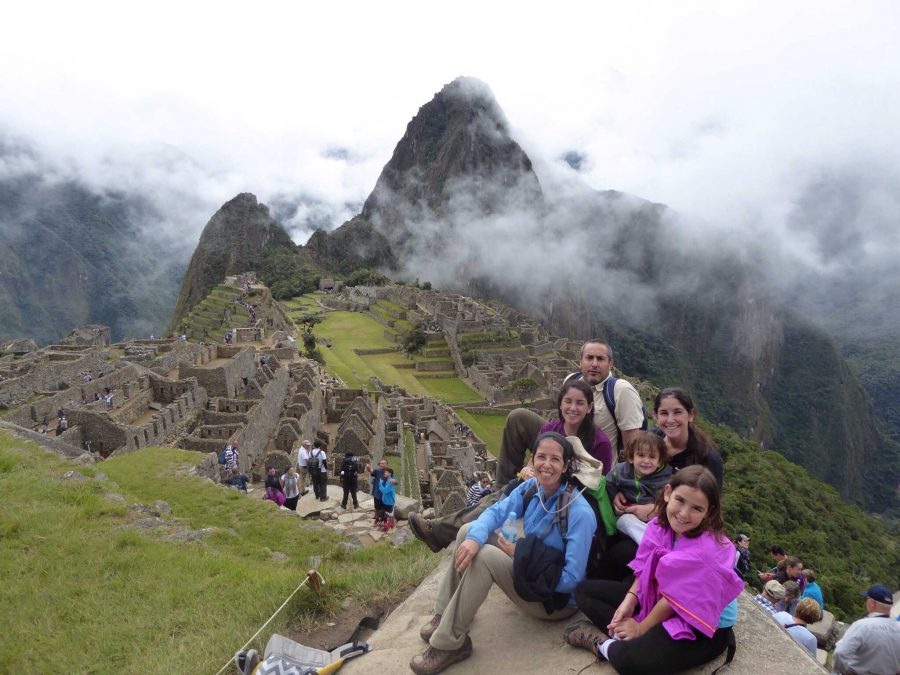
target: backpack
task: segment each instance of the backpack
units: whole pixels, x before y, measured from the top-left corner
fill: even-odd
[[[341,470],[346,478],[356,478],[358,475],[359,467],[357,457],[345,458],[342,463]]]
[[[617,428],[620,426],[615,412],[616,404],[614,394],[615,390],[615,386],[619,379],[611,374],[604,382],[602,388],[603,399],[606,406],[612,416]],[[639,430],[646,431],[648,428],[648,418],[644,407],[642,404],[641,409],[643,420]],[[579,380],[584,378],[581,372],[577,372],[571,374],[565,378],[563,384],[571,380]]]
[[[749,552],[747,549],[742,549],[738,548],[738,555],[735,568],[742,577],[747,574],[752,570],[752,564]]]
[[[322,466],[323,462],[322,451],[319,449],[314,449],[311,453],[307,464],[308,470],[313,471],[322,471]],[[318,454],[311,454],[316,453]]]
[[[225,463],[225,456],[226,450],[224,449],[219,453],[218,458],[218,463],[222,465],[226,464]]]

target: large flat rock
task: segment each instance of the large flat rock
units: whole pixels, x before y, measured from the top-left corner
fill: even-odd
[[[548,622],[526,617],[495,587],[479,611],[471,629],[474,651],[471,658],[450,668],[449,673],[480,675],[490,672],[517,673],[576,673],[586,666],[585,673],[614,673],[608,663],[592,665],[592,658],[586,651],[570,647],[562,639],[563,628],[581,615],[559,622]],[[425,644],[418,635],[419,628],[431,618],[439,580],[449,562],[449,556],[413,593],[385,619],[380,628],[367,641],[375,648],[371,653],[350,661],[340,670],[344,675],[361,675],[408,672],[408,664],[412,657],[424,650]],[[736,633],[738,648],[734,662],[723,671],[723,675],[822,675],[825,671],[799,646],[744,592],[739,598],[740,612]],[[723,662],[724,656],[690,673],[708,675]]]

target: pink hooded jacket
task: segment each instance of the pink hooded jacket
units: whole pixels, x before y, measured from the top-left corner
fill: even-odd
[[[636,556],[630,565],[638,579],[638,596],[640,610],[634,619],[641,621],[649,614],[660,598],[666,598],[676,613],[662,624],[672,639],[696,639],[692,627],[710,638],[716,630],[719,618],[725,608],[743,589],[743,583],[734,570],[734,548],[727,539],[722,539],[707,531],[697,537],[682,536],[675,542],[672,530],[661,527],[656,517],[648,525]]]

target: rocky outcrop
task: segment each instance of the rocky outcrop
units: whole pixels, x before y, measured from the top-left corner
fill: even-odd
[[[470,212],[485,214],[502,212],[513,202],[526,208],[540,208],[541,190],[530,160],[520,146],[510,137],[508,122],[487,85],[473,78],[460,77],[446,86],[414,116],[381,174],[373,191],[363,206],[361,217],[375,225],[388,239],[399,254],[411,253],[430,240],[453,237],[452,227],[434,231],[416,225],[448,218],[452,210],[464,207]]]
[[[271,217],[266,206],[258,203],[256,197],[249,193],[241,193],[225,204],[213,216],[205,227],[184,277],[171,323],[173,327],[226,276],[238,274],[253,269],[267,245],[292,250],[296,248],[284,228]]]

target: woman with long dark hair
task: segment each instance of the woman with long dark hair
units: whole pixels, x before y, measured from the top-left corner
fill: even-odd
[[[708,436],[694,424],[697,409],[690,395],[685,389],[678,387],[668,387],[660,391],[654,399],[653,413],[658,429],[657,433],[663,438],[666,446],[669,466],[676,472],[690,465],[700,465],[710,470],[717,482],[721,491],[723,484],[723,462],[721,454]],[[654,508],[652,504],[626,507],[622,500],[617,498],[612,501],[617,514],[632,513],[646,522],[650,519]]]
[[[603,474],[608,473],[613,463],[611,442],[603,431],[594,425],[594,390],[582,380],[571,380],[564,384],[557,397],[557,419],[551,420],[541,427],[539,435],[552,430],[565,436],[577,436],[588,454],[603,463]]]
[[[600,660],[608,660],[618,673],[648,675],[678,672],[704,664],[721,654],[733,640],[732,627],[737,617],[737,598],[744,585],[734,570],[734,549],[725,535],[719,486],[712,473],[701,465],[692,465],[677,473],[659,496],[654,508],[654,514],[635,558],[630,564],[634,574],[633,581],[586,580],[579,585],[575,595],[578,606],[590,620],[571,625],[564,634],[569,645],[587,649]]]

